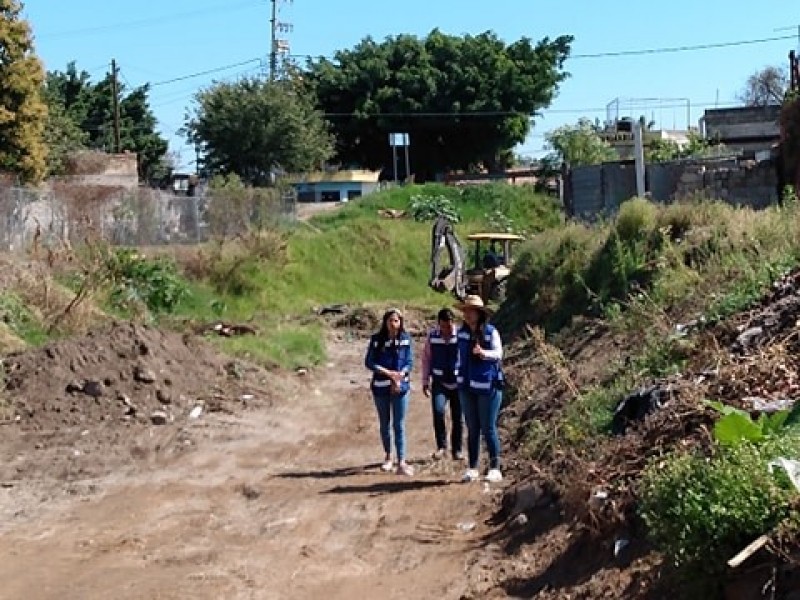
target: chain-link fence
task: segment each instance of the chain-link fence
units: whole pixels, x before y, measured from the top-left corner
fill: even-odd
[[[88,239],[101,239],[116,245],[141,246],[172,244],[189,244],[203,242],[214,236],[232,236],[253,228],[273,227],[296,219],[296,193],[292,190],[246,190],[235,192],[210,192],[201,196],[180,196],[161,191],[142,188],[128,191],[100,186],[74,185],[55,185],[46,191],[14,187],[0,187],[0,250],[16,252],[23,251],[35,244],[76,244]]]

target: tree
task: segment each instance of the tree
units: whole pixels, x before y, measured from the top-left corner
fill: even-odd
[[[232,83],[218,83],[196,95],[194,112],[187,120],[186,131],[189,142],[200,146],[204,153],[203,167],[212,174],[237,174],[248,184],[263,185],[271,182],[271,173],[275,171],[301,172],[320,167],[331,156],[333,145],[327,124],[314,108],[312,99],[292,81],[268,82],[255,77]]]
[[[778,105],[782,104],[788,88],[788,76],[786,70],[775,66],[768,66],[750,75],[738,98],[747,106],[759,106]]]
[[[405,132],[410,134],[412,170],[417,180],[427,179],[444,170],[505,167],[513,160],[512,148],[524,140],[530,129],[532,116],[552,101],[558,86],[568,75],[562,70],[573,38],[564,35],[552,41],[546,38],[534,45],[527,37],[507,46],[491,31],[475,36],[453,37],[435,29],[423,39],[408,35],[390,37],[380,44],[367,37],[352,49],[337,52],[333,60],[322,59],[308,63],[305,80],[317,96],[318,106],[332,123],[337,142],[336,153],[341,162],[371,168],[392,167],[392,153],[388,143],[388,133]]]
[[[89,148],[107,151],[114,150],[113,129],[113,113],[112,78],[110,74],[97,83],[92,83],[87,72],[77,70],[74,62],[68,64],[65,72],[54,71],[47,74],[45,95],[52,110],[68,119],[83,133],[82,144]],[[156,131],[157,121],[149,106],[148,85],[135,88],[127,93],[125,84],[118,84],[121,151],[137,152],[139,167],[139,178],[151,182],[164,178],[169,167],[166,158],[169,143]],[[68,123],[62,121],[60,125],[68,127]]]
[[[67,157],[71,154],[84,148],[88,140],[88,136],[68,114],[62,105],[56,103],[48,104],[48,115],[44,134],[44,138],[48,149],[47,162],[47,173],[50,177],[64,174],[67,162]]]
[[[44,70],[34,51],[30,28],[27,22],[19,17],[23,5],[17,0],[0,0],[0,169],[18,175],[23,181],[36,183],[45,175],[47,150],[44,139],[44,132],[47,115],[47,108],[41,97],[41,88],[44,78]]]
[[[547,133],[545,137],[547,144],[554,153],[557,158],[573,167],[598,164],[617,159],[617,154],[611,146],[600,137],[597,126],[587,119],[583,118],[574,125],[565,125]]]

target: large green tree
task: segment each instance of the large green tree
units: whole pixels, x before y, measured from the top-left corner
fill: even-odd
[[[110,74],[96,83],[92,83],[89,74],[84,71],[78,71],[74,63],[70,63],[64,72],[55,71],[48,73],[45,90],[45,97],[56,117],[51,123],[53,134],[66,142],[60,149],[70,151],[78,142],[89,148],[110,151],[114,149],[112,78]],[[147,181],[155,181],[164,176],[168,167],[166,157],[168,142],[157,132],[157,121],[149,105],[148,86],[141,86],[128,91],[123,83],[118,86],[120,119],[120,150],[138,153],[139,161],[139,177]],[[83,133],[83,138],[74,136],[74,125]],[[56,157],[51,162],[55,167],[58,163]]]
[[[479,35],[453,36],[434,30],[424,38],[402,35],[377,42],[368,37],[352,49],[337,52],[333,60],[323,59],[309,63],[305,80],[314,90],[320,107],[333,125],[337,141],[336,150],[340,161],[372,168],[386,167],[392,173],[392,152],[387,140],[390,132],[410,133],[412,173],[419,179],[427,179],[444,170],[481,167],[492,168],[505,166],[513,160],[512,148],[524,140],[530,129],[533,115],[550,104],[560,83],[568,76],[562,68],[570,50],[571,37],[563,36],[551,41],[546,38],[536,43],[524,38],[508,46],[490,31]]]
[[[23,6],[18,0],[0,0],[0,170],[15,174],[27,182],[38,182],[45,175],[47,150],[44,139],[44,132],[47,115],[47,108],[41,97],[41,87],[45,76],[41,62],[35,54],[29,24],[19,16]]]
[[[272,82],[256,78],[248,78],[232,83],[218,83],[198,93],[195,98],[195,108],[185,124],[188,140],[201,148],[204,156],[203,167],[212,174],[236,174],[249,184],[261,185],[269,182],[273,171],[300,172],[319,167],[331,156],[333,145],[327,125],[313,106],[313,100],[293,80]]]

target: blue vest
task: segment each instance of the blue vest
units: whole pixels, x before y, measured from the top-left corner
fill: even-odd
[[[459,389],[468,390],[475,393],[488,394],[498,387],[500,375],[499,361],[481,359],[473,354],[474,343],[472,333],[465,324],[458,332],[459,361],[458,380]],[[481,347],[487,350],[491,349],[492,336],[495,329],[492,325],[488,324],[484,328],[484,335],[477,340]]]
[[[374,371],[375,366],[380,366],[393,371],[403,371],[410,373],[412,366],[412,354],[411,339],[408,333],[403,332],[397,340],[387,340],[380,348],[377,333],[371,336],[365,359],[365,364],[368,369],[373,370],[371,388],[374,393],[380,395],[389,395],[391,388],[391,379],[383,374]],[[400,392],[405,394],[410,388],[410,379],[407,374],[401,383]]]
[[[430,331],[429,339],[431,354],[431,375],[434,382],[448,389],[456,389],[457,385],[458,361],[458,350],[457,335],[455,331],[448,340],[442,334],[441,330],[438,327]]]

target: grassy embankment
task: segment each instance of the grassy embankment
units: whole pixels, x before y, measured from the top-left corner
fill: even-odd
[[[192,294],[178,306],[177,314],[197,319],[221,318],[237,321],[251,321],[260,328],[260,335],[218,341],[229,352],[288,367],[317,364],[324,356],[322,329],[313,312],[314,307],[333,304],[373,306],[378,312],[390,305],[429,311],[451,301],[450,297],[437,294],[428,289],[431,221],[417,221],[409,216],[397,219],[381,216],[378,212],[387,208],[409,212],[414,201],[433,202],[445,197],[461,217],[457,229],[459,237],[484,228],[511,228],[533,232],[559,224],[561,218],[552,200],[524,189],[503,185],[494,185],[462,191],[449,187],[431,184],[399,188],[374,194],[350,203],[331,213],[321,214],[287,231],[267,233],[249,248],[231,248],[227,258],[224,254],[192,284]],[[233,263],[240,259],[242,264],[233,269]]]

